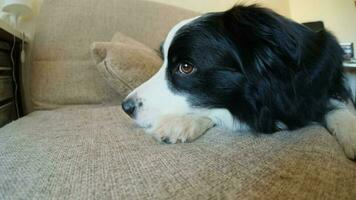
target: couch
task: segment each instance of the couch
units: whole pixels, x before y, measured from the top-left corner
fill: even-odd
[[[251,133],[234,133],[214,128],[193,143],[166,145],[157,142],[138,128],[133,123],[121,110],[120,103],[123,97],[117,94],[100,76],[90,55],[89,45],[95,41],[109,41],[115,32],[119,31],[153,48],[157,48],[172,25],[182,19],[197,15],[197,13],[147,1],[135,0],[45,0],[38,20],[36,36],[31,48],[32,52],[29,64],[23,69],[24,73],[27,115],[0,129],[0,199],[332,199],[356,199],[356,163],[347,159],[338,143],[323,127],[315,125],[291,132],[280,132],[273,135],[259,135]]]

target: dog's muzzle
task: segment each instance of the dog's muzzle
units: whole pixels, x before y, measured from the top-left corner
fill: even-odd
[[[124,100],[122,104],[122,108],[126,114],[127,114],[132,118],[133,118],[137,109],[137,106],[135,100],[131,98],[127,98],[129,99]]]

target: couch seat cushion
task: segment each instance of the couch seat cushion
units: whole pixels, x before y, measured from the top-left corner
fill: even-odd
[[[256,136],[252,134],[225,132],[216,128],[211,130],[205,135],[193,143],[186,144],[166,145],[160,144],[134,126],[118,106],[75,106],[49,111],[37,111],[0,129],[0,199],[169,199],[330,199],[356,199],[356,163],[348,160],[335,140],[322,127],[314,126],[291,132],[281,132],[271,136],[265,135]]]

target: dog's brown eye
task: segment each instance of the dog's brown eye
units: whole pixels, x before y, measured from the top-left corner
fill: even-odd
[[[181,63],[183,64],[179,64],[178,69],[179,67],[179,72],[185,74],[190,74],[194,72],[194,67],[192,65],[185,63]]]

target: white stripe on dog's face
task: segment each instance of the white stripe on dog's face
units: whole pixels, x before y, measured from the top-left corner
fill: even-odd
[[[164,62],[160,70],[150,79],[132,92],[127,98],[132,98],[135,100],[137,107],[135,115],[135,120],[138,125],[145,128],[150,128],[156,123],[160,116],[167,114],[184,114],[190,112],[191,108],[185,96],[179,95],[172,92],[168,86],[168,82],[166,78],[166,71],[168,63],[168,54],[169,48],[177,32],[181,28],[185,25],[191,22],[196,18],[185,20],[176,25],[169,33],[165,41],[163,46]]]

